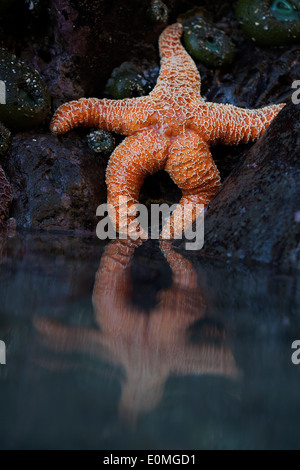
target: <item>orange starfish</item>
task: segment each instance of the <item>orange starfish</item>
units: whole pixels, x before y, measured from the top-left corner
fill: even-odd
[[[135,241],[127,240],[113,240],[105,249],[96,277],[93,294],[93,302],[97,328],[84,328],[68,326],[40,317],[35,319],[35,326],[40,334],[39,338],[42,344],[55,351],[67,353],[74,352],[90,353],[94,357],[100,357],[121,368],[120,379],[122,383],[122,392],[120,402],[120,412],[123,417],[134,422],[140,412],[153,410],[162,397],[166,381],[170,376],[194,374],[212,374],[234,379],[239,376],[239,371],[228,345],[224,328],[216,327],[206,312],[206,304],[201,291],[197,284],[197,275],[190,262],[174,251],[169,241],[161,241],[161,248],[172,270],[172,286],[158,293],[158,304],[147,313],[131,303],[132,287],[130,271],[135,248],[141,244],[140,240]],[[202,340],[198,343],[190,341],[190,328],[197,320],[202,320]],[[55,362],[49,361],[44,366],[56,369],[63,369],[70,366],[69,362],[59,361]]]
[[[56,112],[51,123],[51,131],[56,134],[62,134],[75,127],[82,126],[97,127],[129,136],[112,153],[107,169],[106,178],[108,193],[108,203],[115,208],[117,215],[114,222],[118,231],[126,233],[130,223],[136,222],[138,196],[144,180],[147,176],[162,169],[166,170],[183,193],[179,204],[169,220],[171,235],[176,238],[182,234],[182,205],[191,204],[194,209],[189,221],[185,220],[185,228],[192,222],[199,213],[199,204],[207,205],[220,187],[220,178],[218,170],[212,158],[209,147],[218,143],[230,145],[252,141],[259,138],[285,104],[268,106],[262,109],[248,110],[230,105],[207,102],[200,96],[200,77],[194,62],[181,44],[182,24],[176,23],[166,28],[161,35],[159,42],[161,61],[161,67],[156,86],[148,96],[138,98],[115,100],[85,98],[62,105]],[[160,237],[170,238],[164,228]],[[146,235],[141,228],[141,237]]]

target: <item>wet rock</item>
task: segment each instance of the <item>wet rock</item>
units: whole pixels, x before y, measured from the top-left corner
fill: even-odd
[[[75,23],[79,13],[73,8],[68,0],[53,0],[49,9],[49,23],[51,26],[51,32],[53,36],[53,43],[45,44],[43,48],[38,50],[33,58],[33,63],[44,76],[53,98],[53,105],[54,109],[67,101],[84,96],[84,90],[81,85],[81,80],[79,74],[79,67],[80,57],[84,57],[86,53],[87,42],[90,32],[89,26],[75,27]]]
[[[97,158],[80,136],[72,134],[60,139],[52,135],[24,133],[15,136],[8,157],[4,166],[12,185],[14,201],[11,207],[10,215],[16,218],[19,227],[42,229],[95,231],[97,223],[96,212],[97,206],[106,201],[105,170],[105,163],[101,158]]]
[[[0,234],[5,230],[8,216],[9,210],[12,200],[12,194],[10,185],[3,170],[1,166],[0,167]]]
[[[205,220],[205,245],[199,254],[217,257],[277,264],[284,268],[293,268],[300,269],[300,167],[299,163],[300,147],[300,105],[294,105],[290,103],[282,111],[259,141],[245,154],[244,159],[236,169],[225,181],[220,191],[210,205]]]
[[[85,96],[103,96],[104,87],[114,67],[119,66],[124,60],[135,57],[142,59],[145,55],[146,48],[151,59],[157,58],[157,37],[164,26],[157,26],[157,30],[146,20],[146,11],[149,0],[131,0],[125,3],[120,0],[109,2],[102,0],[89,1],[53,0],[48,10],[47,35],[38,42],[29,43],[28,48],[22,51],[22,56],[38,70],[46,81],[52,96],[54,110],[65,102]]]
[[[154,26],[147,20],[147,10],[150,0],[114,0],[110,2],[99,0],[92,2],[85,0],[71,1],[71,5],[79,13],[74,28],[86,26],[90,27],[90,34],[87,38],[87,47],[85,56],[81,56],[79,67],[85,93],[91,96],[101,96],[106,83],[114,68],[119,67],[123,62],[137,58],[140,62],[146,55],[149,60],[157,59],[158,55],[157,48],[157,37],[164,28],[164,23]]]
[[[202,80],[202,91],[204,96],[210,101],[215,101],[221,103],[228,103],[243,107],[261,107],[270,104],[279,103],[290,99],[292,82],[298,79],[300,71],[299,52],[299,46],[283,47],[269,47],[262,48],[237,38],[233,33],[232,37],[238,44],[238,51],[237,56],[230,69],[215,72],[214,74],[204,67],[199,68]]]

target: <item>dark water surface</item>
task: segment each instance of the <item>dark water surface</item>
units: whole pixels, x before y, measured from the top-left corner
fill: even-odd
[[[6,365],[0,365],[0,449],[191,449],[300,448],[300,366],[292,363],[292,342],[300,338],[300,312],[299,275],[279,272],[263,267],[249,268],[208,260],[186,259],[167,244],[159,247],[158,243],[150,242],[138,248],[124,242],[115,242],[106,246],[93,239],[62,235],[30,234],[25,233],[3,242],[0,248],[0,339],[6,343]]]

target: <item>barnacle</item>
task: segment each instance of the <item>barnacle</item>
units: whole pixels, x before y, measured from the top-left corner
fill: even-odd
[[[108,155],[112,153],[116,146],[116,140],[112,133],[105,131],[101,129],[97,129],[90,132],[87,138],[89,148],[95,152],[100,153],[104,155]]]
[[[167,21],[168,17],[168,9],[165,3],[160,0],[152,0],[147,10],[147,16],[150,21],[154,23],[163,23]]]

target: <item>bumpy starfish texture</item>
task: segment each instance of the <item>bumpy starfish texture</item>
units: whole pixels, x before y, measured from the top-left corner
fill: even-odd
[[[207,102],[200,95],[200,77],[194,62],[181,44],[182,24],[176,23],[166,28],[161,35],[159,42],[161,61],[161,67],[156,86],[148,96],[130,99],[116,100],[85,98],[62,105],[56,112],[51,123],[51,131],[56,134],[62,134],[77,126],[95,127],[123,134],[127,136],[111,155],[106,174],[108,201],[116,211],[114,222],[119,232],[127,233],[131,223],[136,222],[136,207],[140,190],[144,180],[147,176],[162,169],[166,170],[183,193],[179,204],[169,220],[169,226],[172,238],[180,236],[182,231],[182,206],[190,203],[195,210],[190,213],[190,219],[185,221],[185,228],[198,216],[200,204],[208,204],[220,187],[220,178],[218,170],[212,158],[209,147],[218,143],[232,145],[252,141],[260,137],[285,104],[273,105],[261,109],[247,110],[232,105]],[[160,237],[169,238],[168,234],[164,228]],[[146,233],[141,229],[141,238]]]

